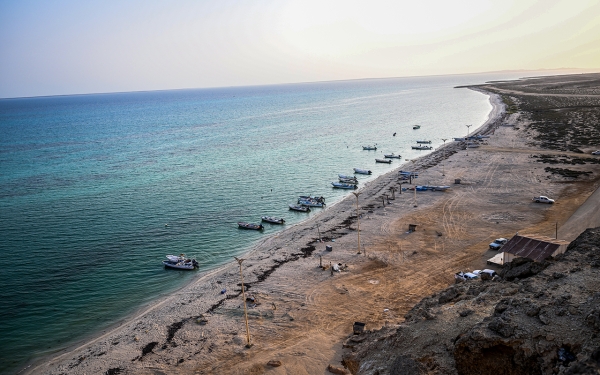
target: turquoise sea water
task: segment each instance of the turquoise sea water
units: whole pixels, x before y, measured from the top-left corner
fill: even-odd
[[[0,373],[15,372],[27,362],[56,351],[102,329],[141,306],[181,286],[193,278],[249,249],[258,239],[283,228],[266,225],[265,233],[237,230],[236,221],[260,222],[260,215],[282,216],[292,225],[311,216],[287,210],[300,194],[323,195],[331,205],[349,193],[330,188],[338,173],[351,174],[353,167],[370,168],[375,175],[362,178],[363,183],[399,165],[374,164],[375,157],[391,151],[410,159],[426,152],[409,150],[417,139],[429,139],[435,148],[443,143],[441,139],[467,135],[465,124],[482,125],[491,109],[487,96],[465,89],[453,89],[457,85],[482,83],[489,80],[517,78],[518,74],[495,74],[366,80],[253,87],[106,94],[0,100],[0,295]],[[160,264],[165,255],[183,253],[196,257],[202,266],[199,272],[166,271]],[[378,143],[378,151],[363,151],[361,146]],[[413,124],[421,124],[421,130],[412,130]]]

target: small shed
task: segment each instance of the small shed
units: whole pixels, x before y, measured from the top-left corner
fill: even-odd
[[[514,235],[502,248],[502,265],[511,262],[514,258],[523,257],[531,259],[538,262],[565,252],[570,242],[537,235]]]
[[[409,227],[408,232],[411,233],[415,231],[416,231],[416,229],[417,225],[415,224],[410,224],[408,225]]]

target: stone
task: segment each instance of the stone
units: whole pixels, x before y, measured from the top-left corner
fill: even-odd
[[[327,368],[328,371],[334,374],[341,375],[348,375],[348,373],[344,368],[333,366],[330,363]]]
[[[278,360],[269,360],[271,361],[267,362],[267,366],[276,367],[280,367],[282,364],[282,362]]]

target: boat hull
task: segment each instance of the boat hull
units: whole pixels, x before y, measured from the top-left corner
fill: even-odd
[[[390,159],[375,159],[376,163],[382,163],[391,164],[392,160]]]
[[[369,175],[373,173],[369,170],[362,169],[356,168],[354,168],[354,172],[358,174],[362,174]]]
[[[243,222],[238,222],[238,228],[242,229],[253,230],[259,230],[259,231],[264,229],[264,227],[260,224],[247,223]]]
[[[263,222],[267,222],[273,224],[280,224],[280,225],[285,223],[285,221],[283,218],[279,218],[264,216],[260,218]]]
[[[297,205],[289,205],[289,209],[294,211],[303,212],[310,212],[310,208],[305,206]]]

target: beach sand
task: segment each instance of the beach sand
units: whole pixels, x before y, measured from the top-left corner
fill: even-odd
[[[488,244],[496,238],[529,233],[554,236],[556,223],[561,226],[598,186],[597,178],[567,184],[559,177],[548,178],[543,166],[531,156],[549,152],[531,146],[526,134],[519,130],[519,124],[526,120],[517,114],[507,115],[499,95],[489,94],[493,109],[488,120],[476,133],[492,135],[478,148],[464,150],[464,143],[448,141],[445,147],[398,168],[419,170],[418,184],[451,185],[446,192],[416,192],[396,191],[394,200],[387,201],[384,195],[392,196],[390,189],[410,186],[399,181],[397,169],[361,187],[359,197],[361,254],[357,254],[356,198],[352,194],[309,220],[265,239],[244,257],[243,271],[247,297],[252,296],[257,304],[248,308],[251,347],[247,349],[239,269],[237,261],[203,275],[189,285],[140,311],[101,335],[26,369],[25,373],[47,374],[327,374],[328,364],[340,367],[343,340],[351,334],[354,321],[365,322],[367,330],[401,322],[405,313],[419,300],[453,283],[456,271],[489,268],[484,261],[497,253],[488,250]],[[554,205],[535,204],[530,200],[537,195],[546,195],[558,200]],[[333,274],[319,267],[321,260],[324,265],[340,263],[348,269]],[[559,229],[559,238],[571,240],[579,233],[562,236]],[[415,233],[407,233],[409,224],[417,224]],[[317,223],[321,234],[328,241],[318,242]],[[270,361],[280,361],[281,367],[266,365]],[[600,166],[594,165],[596,176]]]

